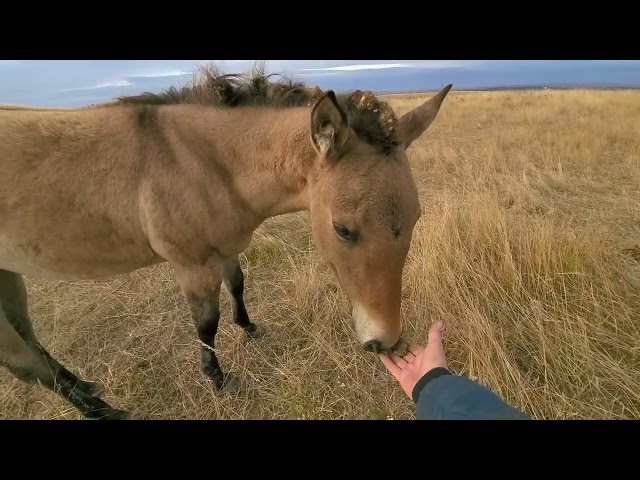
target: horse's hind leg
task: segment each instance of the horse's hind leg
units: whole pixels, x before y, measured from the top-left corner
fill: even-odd
[[[248,336],[255,338],[260,337],[264,332],[264,328],[250,321],[245,305],[243,296],[244,294],[244,276],[238,256],[237,255],[227,260],[223,266],[223,279],[225,287],[231,296],[231,300],[233,319],[234,323],[242,328]]]
[[[0,269],[0,365],[6,367],[19,379],[28,383],[38,381],[47,388],[59,394],[77,408],[85,418],[122,419],[132,418],[128,412],[115,409],[90,392],[97,390],[96,383],[80,380],[55,360],[40,344],[34,334],[26,308],[26,290],[21,276]]]
[[[101,382],[86,381],[80,379],[54,359],[44,347],[40,344],[35,335],[28,312],[26,287],[21,275],[4,270],[0,270],[0,304],[3,308],[9,322],[24,340],[43,355],[46,361],[56,372],[56,377],[64,377],[66,381],[85,393],[92,396],[99,396],[103,393],[104,387]]]
[[[26,383],[33,383],[38,381],[47,388],[59,394],[77,408],[86,418],[95,419],[130,419],[130,413],[114,409],[97,397],[88,395],[79,389],[64,376],[55,377],[56,370],[47,364],[44,356],[31,345],[26,342],[9,321],[4,310],[0,307],[0,365],[8,368],[15,377]]]

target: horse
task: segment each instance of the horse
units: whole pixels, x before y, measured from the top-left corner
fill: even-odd
[[[276,80],[259,68],[244,74],[225,74],[212,65],[203,65],[183,87],[114,98],[106,102],[77,108],[40,108],[18,105],[0,105],[0,364],[23,382],[40,384],[63,397],[86,419],[134,419],[132,412],[114,407],[102,400],[103,383],[79,378],[54,358],[38,340],[30,320],[24,276],[61,281],[88,281],[122,274],[167,261],[174,270],[201,345],[201,370],[219,392],[238,390],[238,377],[222,369],[215,352],[221,286],[230,294],[233,322],[252,338],[260,337],[265,329],[248,317],[244,299],[244,275],[238,257],[249,245],[255,230],[270,217],[301,211],[308,212],[314,243],[350,301],[355,335],[362,349],[379,354],[397,345],[404,329],[401,314],[402,273],[421,206],[405,150],[432,125],[452,84],[401,117],[370,91],[342,93],[310,87],[282,75]]]

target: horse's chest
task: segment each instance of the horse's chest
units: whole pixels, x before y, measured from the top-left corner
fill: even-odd
[[[250,244],[255,228],[254,226],[238,220],[238,221],[228,223],[212,229],[207,236],[209,241],[223,256],[228,257],[243,252]]]

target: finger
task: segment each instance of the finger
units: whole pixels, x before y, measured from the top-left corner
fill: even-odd
[[[403,358],[408,362],[406,363],[411,363],[415,360],[416,356],[410,351],[408,351],[404,356]]]
[[[389,356],[397,366],[401,369],[403,369],[407,366],[408,362],[403,358],[393,353],[392,352]]]
[[[409,350],[413,355],[417,356],[423,351],[425,347],[420,345],[414,345],[416,344],[409,346]]]
[[[379,357],[387,369],[394,377],[398,378],[399,374],[401,373],[402,369],[395,364],[394,362],[388,355],[384,354],[380,354]]]
[[[427,348],[429,351],[429,356],[433,359],[437,359],[441,366],[446,367],[447,364],[441,334],[443,327],[442,321],[437,321],[430,328]]]
[[[438,320],[430,327],[428,337],[428,344],[432,344],[434,345],[438,344],[442,344],[441,334],[443,327],[443,322],[440,320]]]

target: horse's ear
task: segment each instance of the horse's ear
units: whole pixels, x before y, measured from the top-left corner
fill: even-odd
[[[422,135],[436,118],[442,103],[452,87],[451,83],[422,105],[407,113],[398,119],[398,137],[402,145],[406,149],[415,140]]]
[[[348,119],[345,112],[338,103],[334,91],[330,90],[319,97],[312,108],[311,113],[311,139],[315,149],[329,162],[336,162],[344,152],[345,146],[349,137],[350,129]]]

